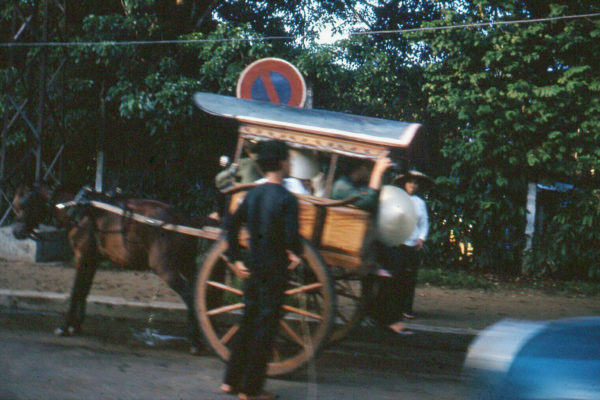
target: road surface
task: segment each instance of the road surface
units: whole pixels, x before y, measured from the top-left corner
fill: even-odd
[[[137,322],[100,318],[88,318],[82,336],[65,338],[56,337],[51,332],[61,321],[56,314],[19,313],[0,310],[0,399],[20,400],[29,399],[84,399],[88,400],[121,399],[195,399],[235,399],[218,391],[225,364],[211,354],[192,356],[186,353],[187,344],[182,337],[185,327],[178,324],[160,325],[151,321]],[[354,399],[367,400],[390,399],[464,399],[468,397],[468,387],[461,377],[461,367],[470,338],[439,336],[419,332],[415,337],[397,338],[374,329],[365,337],[352,336],[340,343],[327,348],[307,367],[286,377],[268,380],[267,389],[279,394],[281,399],[301,400],[328,399]]]

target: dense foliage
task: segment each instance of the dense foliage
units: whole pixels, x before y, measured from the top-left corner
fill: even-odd
[[[546,227],[543,237],[563,240],[536,240],[532,255],[536,261],[528,266],[539,271],[539,267],[555,269],[554,262],[573,273],[594,276],[599,273],[598,254],[593,248],[598,235],[589,231],[591,221],[597,222],[597,198],[591,195],[598,182],[593,176],[600,154],[600,97],[600,79],[593,66],[598,65],[600,25],[599,20],[568,20],[536,24],[521,24],[456,30],[421,36],[440,60],[427,68],[424,88],[429,101],[429,110],[439,117],[435,129],[441,129],[439,136],[444,138],[441,150],[450,172],[439,179],[439,185],[455,195],[453,201],[438,200],[442,216],[458,215],[462,225],[455,230],[475,247],[474,264],[486,270],[520,272],[524,240],[525,207],[528,182],[545,182],[565,181],[575,184],[574,190],[555,212],[556,221]],[[534,2],[481,2],[463,13],[448,11],[443,19],[429,26],[468,24],[500,19],[525,19],[589,13],[595,8],[572,1],[558,4]],[[567,242],[567,238],[574,234],[579,239]]]
[[[164,199],[197,214],[213,208],[214,192],[212,181],[220,154],[231,154],[236,134],[233,124],[197,113],[189,100],[196,90],[233,95],[239,73],[252,61],[271,55],[289,60],[301,70],[314,91],[314,107],[423,123],[430,155],[416,165],[436,178],[436,185],[427,195],[432,224],[426,263],[433,267],[473,269],[488,272],[548,274],[563,278],[577,276],[600,277],[598,173],[600,154],[600,78],[596,71],[600,58],[600,18],[594,17],[531,23],[492,25],[488,23],[600,12],[600,1],[482,0],[442,1],[375,1],[319,0],[283,1],[115,0],[99,2],[85,0],[68,3],[66,24],[49,31],[49,41],[103,42],[94,45],[46,48],[48,65],[56,68],[64,58],[65,93],[49,89],[44,154],[49,158],[63,142],[62,179],[81,186],[94,180],[96,149],[105,148],[107,185],[118,185],[133,193]],[[32,98],[23,110],[36,121],[37,68],[42,49],[0,47],[0,89],[12,99]],[[525,226],[527,187],[530,183],[572,183],[574,190],[557,195],[557,200],[545,208],[545,224],[540,225],[532,247],[525,252]],[[36,13],[37,2],[13,0],[0,4],[0,34],[4,43],[27,15]],[[34,139],[28,124],[18,117],[7,132],[7,170],[29,151],[26,144]],[[313,36],[327,27],[337,33],[358,28],[385,33],[350,36],[331,44],[318,44]],[[105,41],[154,41],[173,39],[205,39],[194,43],[151,45],[113,45]],[[13,116],[15,108],[6,95],[0,105],[6,121]],[[18,42],[36,42],[37,36],[26,29]],[[431,30],[402,33],[389,31],[421,27]],[[434,29],[464,24],[477,24],[467,29]],[[59,26],[58,11],[51,10],[50,23]],[[270,35],[277,40],[259,40]]]

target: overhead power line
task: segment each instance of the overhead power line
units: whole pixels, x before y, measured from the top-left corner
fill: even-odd
[[[104,41],[88,42],[29,42],[15,43],[17,42],[0,43],[0,47],[49,47],[104,46],[158,45],[181,44],[206,43],[237,42],[247,42],[285,40],[315,39],[319,37],[318,33],[299,37],[295,36],[268,36],[244,38],[184,39],[162,40]],[[426,27],[391,30],[363,31],[354,31],[347,34],[348,36],[401,34],[405,33],[449,30],[482,27],[490,27],[502,25],[527,24],[563,20],[567,20],[600,17],[600,12],[598,13],[580,14],[564,16],[547,17],[543,18],[502,21],[490,21],[486,22],[432,27]]]
[[[501,25],[527,24],[560,20],[600,17],[600,13],[592,13],[590,14],[583,14],[564,16],[548,17],[544,18],[501,21],[494,21],[478,23],[463,24],[437,27],[426,27],[407,29],[389,30],[369,31],[353,32],[349,35],[365,35],[388,34],[401,33],[433,31],[447,30],[468,28],[477,27],[485,27]]]

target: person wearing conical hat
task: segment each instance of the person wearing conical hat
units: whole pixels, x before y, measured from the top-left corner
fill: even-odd
[[[428,217],[425,202],[415,194],[421,181],[428,178],[424,175],[415,171],[410,171],[393,180],[392,185],[400,186],[408,195],[408,203],[412,209],[410,215],[415,227],[409,234],[403,231],[399,242],[387,240],[379,235],[373,243],[370,250],[375,256],[374,260],[378,270],[363,281],[363,289],[367,295],[366,309],[368,314],[382,327],[390,332],[400,335],[410,335],[414,334],[402,320],[415,318],[412,312],[412,302],[416,280],[417,256],[427,236],[428,228]],[[395,234],[400,234],[401,228]]]
[[[400,304],[405,318],[410,319],[414,318],[413,306],[415,290],[417,281],[417,271],[419,263],[420,254],[429,231],[429,221],[427,209],[425,201],[416,194],[420,188],[426,187],[432,184],[432,180],[427,175],[415,170],[410,170],[394,179],[393,184],[403,188],[410,196],[414,207],[417,219],[416,226],[409,238],[398,248],[398,263],[402,266],[401,271],[403,286],[400,291],[401,299]]]

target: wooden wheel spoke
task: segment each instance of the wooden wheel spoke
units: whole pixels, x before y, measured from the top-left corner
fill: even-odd
[[[345,323],[347,323],[351,320],[345,316],[341,311],[337,310],[336,311],[336,316]]]
[[[341,282],[336,281],[335,288],[336,295],[340,295],[348,298],[356,300],[360,299],[360,296],[352,286],[351,284],[344,284]]]
[[[212,316],[218,315],[220,314],[229,312],[244,308],[245,307],[244,303],[237,303],[230,305],[224,306],[207,311],[207,315]]]
[[[289,278],[283,287],[285,299],[284,303],[280,308],[280,319],[277,323],[275,342],[266,372],[270,376],[290,373],[310,360],[326,341],[336,315],[335,305],[336,289],[342,292],[351,293],[352,287],[334,286],[329,270],[314,248],[305,241],[302,261],[297,264],[293,263],[289,264]],[[228,257],[226,240],[220,240],[212,246],[199,271],[196,286],[196,312],[199,324],[209,346],[225,361],[231,354],[231,347],[241,333],[240,318],[245,308],[243,300],[244,290],[241,286],[244,280],[242,264]]]
[[[228,258],[225,254],[221,254],[220,253],[219,258],[224,261],[228,268],[232,271],[234,275],[241,279],[245,279],[247,278],[249,274],[247,270],[241,271],[243,270],[238,269]]]
[[[315,308],[321,309],[322,307],[323,302],[323,298],[320,292],[315,292],[317,293],[310,293],[307,297],[307,305],[314,309]]]
[[[226,264],[231,270],[231,271],[235,273],[236,271],[236,269],[234,265],[233,265],[225,254],[220,254],[219,256]]]
[[[243,296],[243,291],[240,290],[216,281],[207,281],[207,284],[216,288],[218,288],[231,293],[241,296]]]
[[[274,348],[273,351],[273,356],[272,361],[275,362],[279,362],[281,361],[281,357],[280,354],[276,348]]]
[[[301,261],[291,261],[289,265],[288,266],[288,270],[293,270],[299,265],[303,262]]]
[[[287,311],[290,312],[304,316],[312,318],[319,321],[322,321],[323,319],[321,315],[316,314],[309,311],[305,310],[295,307],[287,305],[283,305],[282,308]]]
[[[323,286],[321,282],[318,282],[311,284],[297,287],[286,291],[285,294],[289,296],[294,295],[305,292],[311,291],[316,289],[320,289]]]
[[[351,286],[342,282],[335,281],[335,288],[336,292],[341,293],[353,292]]]
[[[293,287],[299,287],[303,285],[301,283],[294,280],[290,280],[292,279],[288,280],[288,284]]]
[[[282,329],[285,333],[291,337],[291,339],[301,347],[305,346],[303,341],[301,337],[284,321],[280,319],[280,325]]]
[[[220,339],[220,342],[223,344],[227,344],[230,340],[238,331],[240,327],[236,324],[237,325],[233,325]]]
[[[340,296],[357,301],[360,299],[360,296],[354,295],[356,294],[346,292],[336,291],[336,295]]]

